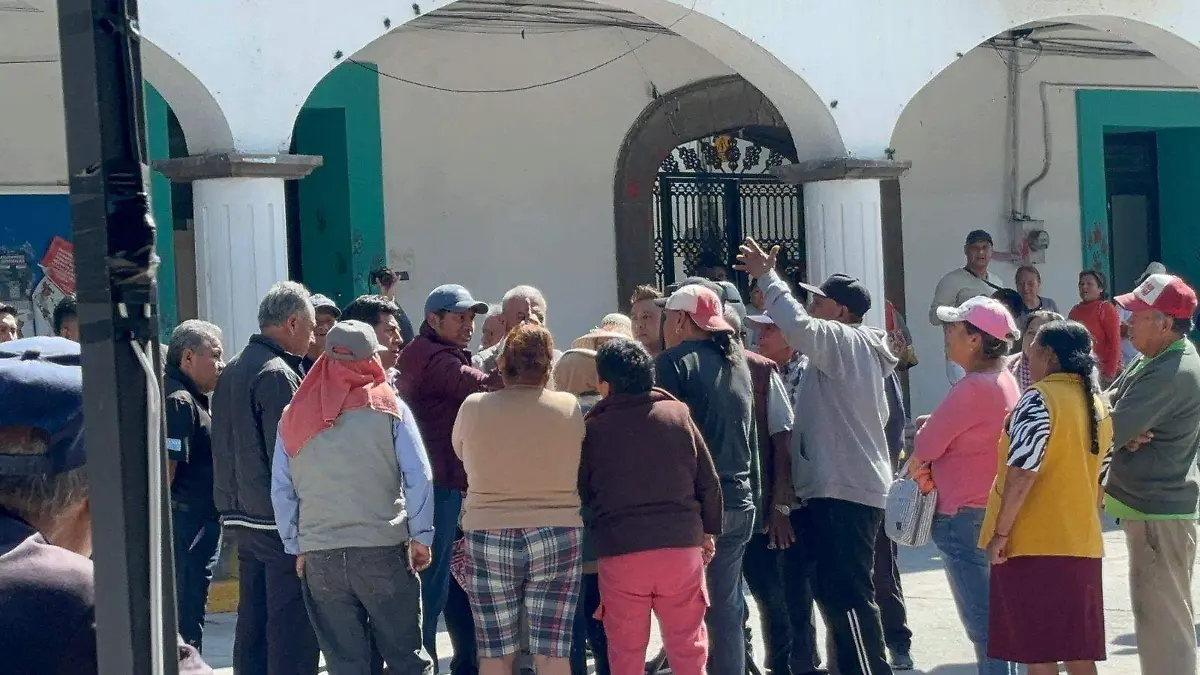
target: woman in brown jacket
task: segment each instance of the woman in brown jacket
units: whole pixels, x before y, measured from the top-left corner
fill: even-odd
[[[715,550],[714,538],[722,529],[721,487],[712,459],[687,406],[654,385],[653,360],[643,346],[631,340],[613,340],[600,347],[595,360],[603,398],[588,415],[579,476],[579,495],[588,514],[587,525],[598,559],[602,617],[608,639],[609,662],[613,675],[639,675],[643,673],[652,612],[658,616],[669,662],[677,675],[699,675],[704,672],[709,650],[705,618],[704,568]]]

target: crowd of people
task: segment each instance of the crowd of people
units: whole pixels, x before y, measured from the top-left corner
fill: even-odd
[[[205,605],[224,530],[236,539],[239,593],[233,660],[236,674],[315,675],[321,653],[330,675],[438,673],[438,626],[443,621],[452,643],[449,673],[583,675],[598,674],[889,673],[915,667],[895,548],[881,525],[897,471],[938,494],[931,532],[981,673],[1092,673],[1106,654],[1103,611],[1101,509],[1121,521],[1130,552],[1130,583],[1142,670],[1149,675],[1196,672],[1191,590],[1200,484],[1200,356],[1188,338],[1197,304],[1194,291],[1155,262],[1132,291],[1108,302],[1100,275],[1080,274],[1080,302],[1065,320],[1041,293],[1037,267],[1020,267],[1010,290],[990,276],[991,236],[975,230],[966,239],[967,263],[939,283],[928,319],[943,328],[951,391],[932,413],[915,419],[910,447],[899,372],[916,364],[902,319],[887,305],[889,331],[862,322],[877,301],[859,279],[837,273],[815,286],[779,274],[776,254],[747,239],[734,265],[713,264],[664,290],[640,285],[629,300],[630,315],[608,314],[561,352],[546,325],[548,301],[538,288],[517,285],[491,306],[460,285],[441,285],[428,294],[416,325],[395,301],[390,284],[343,307],[295,282],[279,282],[260,300],[257,332],[228,362],[220,328],[199,319],[180,323],[165,346],[164,388],[181,664],[201,673]],[[0,654],[58,639],[62,653],[28,658],[17,673],[95,672],[65,667],[94,657],[87,496],[75,308],[67,304],[54,314],[58,338],[15,339],[16,325],[0,307],[0,392],[0,411]],[[37,610],[69,626],[38,636],[12,630],[14,613]],[[747,304],[730,279],[733,268],[754,281]],[[652,616],[659,621],[664,652],[648,655]],[[31,605],[33,590],[58,589],[57,604]],[[752,630],[760,630],[767,658],[758,665],[751,649]],[[829,634],[823,659],[814,622],[818,610]],[[762,624],[751,629],[746,595],[753,597]],[[482,349],[469,351],[478,322]]]

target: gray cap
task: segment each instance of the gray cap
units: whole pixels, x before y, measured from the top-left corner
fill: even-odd
[[[342,313],[340,309],[334,301],[328,297],[322,294],[312,294],[310,299],[315,311],[327,311],[333,314],[335,318],[340,317]]]
[[[1160,262],[1155,261],[1150,263],[1149,264],[1141,276],[1135,281],[1134,286],[1139,286],[1151,276],[1157,274],[1166,274],[1168,269]]]
[[[488,304],[474,299],[465,287],[457,284],[447,284],[435,288],[429,295],[425,303],[424,310],[425,315],[441,311],[459,312],[473,310],[477,313],[482,314],[488,312]]]
[[[333,359],[347,361],[360,361],[370,359],[376,354],[388,350],[378,342],[374,328],[364,322],[353,320],[345,320],[337,323],[331,328],[326,336],[326,345],[324,354]]]

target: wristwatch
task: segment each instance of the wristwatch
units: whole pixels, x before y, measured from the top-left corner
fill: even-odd
[[[791,511],[791,506],[784,504],[775,504],[774,509],[781,514],[785,516],[789,516]]]

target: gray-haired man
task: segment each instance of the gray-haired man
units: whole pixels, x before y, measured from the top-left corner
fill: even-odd
[[[295,557],[286,553],[275,525],[271,494],[271,463],[279,420],[301,382],[301,359],[308,351],[315,324],[315,313],[307,288],[295,282],[279,282],[262,299],[259,309],[260,332],[250,338],[246,347],[224,368],[213,397],[213,452],[215,504],[226,526],[236,527],[239,567],[239,599],[233,658],[235,672],[274,675],[316,675],[318,664],[317,640],[307,616],[295,567]]]
[[[178,619],[180,634],[186,642],[201,650],[206,602],[220,543],[221,526],[213,497],[213,470],[209,397],[215,388],[224,365],[220,328],[206,321],[190,320],[182,323],[173,331],[168,344],[164,374],[165,412],[172,506]]]
[[[540,290],[532,286],[520,285],[511,289],[504,294],[501,305],[505,329],[510,330],[520,325],[534,316],[539,324],[546,325],[547,301]],[[502,339],[489,348],[479,351],[473,358],[473,364],[476,368],[485,372],[490,372],[496,368],[496,361],[504,346],[504,340]],[[556,360],[562,353],[556,349],[554,353]]]

